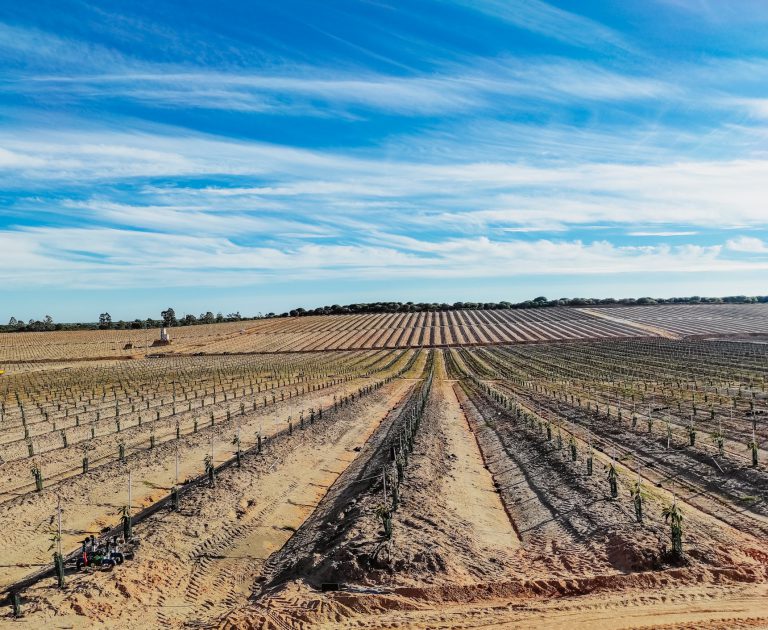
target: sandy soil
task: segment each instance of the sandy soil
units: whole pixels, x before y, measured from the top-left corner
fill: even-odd
[[[626,501],[608,501],[601,454],[595,454],[595,476],[576,474],[572,464],[545,439],[532,439],[490,400],[447,379],[442,363],[438,360],[437,379],[401,490],[401,507],[394,513],[392,540],[386,541],[374,512],[380,501],[381,485],[354,494],[339,487],[303,526],[307,531],[300,547],[289,544],[273,557],[277,567],[256,590],[253,603],[228,615],[224,628],[401,628],[533,627],[560,628],[768,628],[768,603],[765,599],[768,568],[765,539],[738,531],[682,501],[686,522],[687,561],[678,566],[664,555],[666,531],[659,512],[669,497],[662,491],[648,490],[645,525],[636,524]],[[345,579],[342,592],[319,593],[318,584]],[[328,526],[339,504],[344,503],[343,526]],[[628,495],[629,474],[621,467],[621,496]],[[354,477],[341,476],[338,483],[351,489]]]
[[[118,512],[127,502],[129,468],[132,476],[132,502],[135,509],[145,507],[168,493],[174,481],[177,444],[179,456],[179,477],[181,481],[201,474],[204,469],[204,459],[211,451],[212,436],[215,462],[220,462],[233,456],[234,447],[231,443],[239,423],[243,448],[252,446],[259,431],[267,437],[284,428],[289,414],[297,418],[299,409],[327,407],[333,403],[333,397],[347,394],[368,383],[369,379],[357,379],[323,390],[309,393],[265,409],[261,408],[212,427],[201,424],[199,433],[183,437],[177,441],[164,441],[151,451],[144,449],[133,454],[125,465],[115,461],[94,469],[86,476],[75,474],[58,485],[48,487],[41,493],[31,493],[0,503],[0,529],[4,534],[0,539],[0,586],[22,578],[37,568],[38,564],[50,562],[49,542],[45,529],[56,508],[57,498],[61,496],[64,524],[63,549],[74,550],[86,535],[98,533],[103,527],[115,525],[119,520]],[[66,452],[62,450],[53,454],[64,468],[74,466],[76,471],[82,453],[73,447]],[[4,468],[19,468],[18,475],[29,476],[29,463],[23,461],[7,463]],[[116,453],[116,438],[111,453]]]
[[[390,471],[388,502],[395,470],[389,454],[419,405],[431,361],[424,352],[408,373],[314,425],[270,441],[265,452],[222,474],[215,487],[196,487],[183,496],[181,512],[161,511],[135,528],[142,541],[138,557],[114,572],[72,575],[67,590],[58,592],[48,579],[25,592],[25,619],[0,618],[0,626],[146,628],[438,628],[715,629],[768,628],[768,535],[750,513],[740,521],[707,502],[707,477],[683,451],[679,461],[665,453],[648,470],[637,470],[631,460],[618,462],[618,498],[609,497],[605,466],[610,462],[607,445],[627,439],[617,427],[595,436],[594,475],[585,473],[586,443],[579,437],[575,462],[567,445],[558,449],[554,422],[552,439],[519,418],[470,378],[455,379],[461,371],[493,371],[493,366],[471,352],[454,353],[456,361],[447,365],[443,351],[434,351],[434,379],[399,491],[399,506],[392,516],[392,537],[386,538],[377,510],[383,503],[382,469]],[[689,488],[675,497],[684,514],[684,560],[669,554],[669,528],[661,511],[673,498],[663,481],[667,475],[682,475],[687,466]],[[23,501],[23,509],[0,523],[23,546],[22,527],[33,527],[34,504]],[[629,491],[638,471],[645,488],[643,524],[636,523]],[[530,413],[553,418],[559,407],[546,408],[544,396],[520,396]],[[167,488],[171,451],[163,462],[146,462],[145,475],[155,474]],[[105,473],[103,485],[119,494],[118,477]],[[206,438],[189,446],[201,462]],[[73,496],[89,496],[87,487],[72,487]],[[339,590],[321,592],[322,584],[334,584]],[[98,497],[108,514],[110,498]],[[644,455],[654,457],[652,442]]]
[[[392,591],[383,594],[361,593],[337,593],[321,594],[300,583],[291,583],[280,594],[281,601],[293,607],[294,613],[284,624],[256,616],[241,618],[239,628],[257,628],[385,629],[469,629],[500,630],[504,629],[589,630],[752,630],[768,628],[768,588],[764,585],[706,586],[678,586],[668,582],[664,587],[644,589],[617,589],[613,591],[572,596],[526,594],[510,589],[508,594],[482,593],[465,601],[453,601],[423,593]]]
[[[327,419],[270,442],[263,455],[246,459],[241,469],[229,469],[218,478],[216,488],[197,488],[182,497],[182,510],[177,513],[164,511],[134,528],[142,542],[138,559],[114,572],[72,576],[67,592],[57,593],[48,580],[27,591],[27,619],[55,627],[86,627],[96,622],[108,627],[172,627],[209,622],[246,598],[270,555],[282,546],[302,523],[394,406],[413,385],[400,379],[362,400],[351,404]]]
[[[600,319],[611,321],[628,326],[668,339],[681,339],[680,335],[669,331],[659,326],[655,326],[620,317],[605,310],[585,308],[579,308],[581,312],[586,313]]]

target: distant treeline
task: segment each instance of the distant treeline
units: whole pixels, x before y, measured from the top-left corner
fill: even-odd
[[[198,325],[279,317],[293,317],[319,315],[431,312],[476,309],[497,310],[543,308],[561,306],[622,306],[672,304],[737,304],[768,303],[768,296],[699,297],[653,298],[649,297],[616,299],[612,298],[563,298],[551,300],[543,296],[521,302],[460,302],[450,303],[381,302],[323,306],[313,309],[297,308],[278,315],[272,312],[254,317],[244,317],[238,312],[225,315],[209,311],[198,316],[190,314],[177,318],[173,307],[162,311],[160,319],[135,319],[131,321],[113,321],[109,313],[100,313],[98,322],[73,323],[55,323],[52,317],[47,315],[41,320],[30,319],[27,323],[12,316],[7,325],[0,325],[0,332],[37,332],[71,330],[121,330]]]
[[[260,318],[256,317],[250,318],[241,316],[239,312],[229,314],[225,316],[221,313],[214,314],[210,311],[202,314],[198,317],[189,313],[178,319],[173,308],[169,308],[161,312],[161,319],[135,319],[131,321],[120,320],[115,322],[108,312],[100,314],[97,322],[71,323],[55,323],[51,316],[47,315],[41,320],[30,319],[28,322],[12,317],[7,325],[0,325],[0,332],[35,332],[58,331],[87,330],[130,330],[180,326],[185,326],[240,321]],[[266,317],[274,317],[275,313],[269,313]]]
[[[477,309],[496,310],[541,308],[561,306],[586,306],[619,305],[624,306],[670,304],[735,304],[768,303],[768,296],[734,296],[709,298],[697,296],[673,298],[653,298],[649,297],[616,299],[612,298],[563,298],[552,300],[542,296],[530,300],[514,303],[506,301],[496,302],[415,303],[411,302],[381,302],[325,306],[313,309],[296,308],[280,316],[289,317],[316,315],[367,313],[401,313]]]

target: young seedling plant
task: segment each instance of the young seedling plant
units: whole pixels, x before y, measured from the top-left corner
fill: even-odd
[[[59,496],[57,506],[57,510],[56,515],[52,516],[48,524],[48,530],[50,543],[48,551],[56,550],[53,555],[54,565],[57,577],[57,583],[59,588],[64,588],[64,561],[61,547],[62,535],[61,510],[61,500]]]
[[[609,484],[610,491],[610,495],[612,499],[616,499],[618,496],[618,488],[617,483],[618,475],[614,459],[612,457],[611,461],[607,467],[607,476]]]
[[[215,485],[215,467],[213,461],[213,455],[209,454],[205,456],[204,461],[205,473],[208,478],[210,485],[213,486]]]
[[[82,464],[82,469],[83,475],[89,471],[89,457],[88,452],[94,447],[90,441],[80,446],[83,453]]]
[[[720,421],[719,423],[717,432],[712,433],[711,437],[713,441],[716,445],[720,456],[724,456],[724,435],[722,429],[722,424]]]
[[[124,505],[118,509],[118,515],[122,524],[124,540],[128,541],[132,536],[132,522],[130,506],[128,505]]]
[[[663,508],[662,513],[664,520],[670,524],[670,535],[672,543],[673,554],[679,558],[683,557],[682,538],[683,529],[682,524],[683,516],[681,511],[676,502],[675,496],[672,504]]]
[[[31,469],[31,471],[35,480],[35,484],[36,492],[41,492],[43,489],[43,480],[42,471],[36,463]]]
[[[747,444],[747,447],[751,452],[752,467],[758,467],[758,443],[756,438],[755,430],[753,426],[752,436],[752,440]]]
[[[237,466],[240,467],[241,465],[241,441],[239,433],[239,428],[238,432],[233,439],[231,443],[236,447],[236,458]]]
[[[646,497],[646,493],[642,483],[640,475],[638,474],[637,478],[630,490],[633,502],[636,519],[637,523],[643,524],[643,504]]]
[[[391,539],[392,533],[392,511],[387,505],[381,504],[376,510],[376,514],[382,523],[384,531],[384,535],[387,540]]]

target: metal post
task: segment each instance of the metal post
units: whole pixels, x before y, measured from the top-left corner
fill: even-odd
[[[61,542],[62,534],[62,518],[61,501],[61,497],[59,494],[57,497],[57,528],[58,532],[57,545],[57,550],[60,556],[62,555],[62,546]]]

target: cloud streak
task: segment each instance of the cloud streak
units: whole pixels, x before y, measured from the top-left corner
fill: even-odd
[[[196,237],[112,229],[65,229],[37,228],[11,233],[0,232],[0,280],[7,286],[55,286],[64,281],[73,288],[140,287],[151,277],[180,286],[247,286],[268,282],[277,275],[282,279],[338,280],[352,277],[367,279],[413,277],[422,279],[495,277],[512,278],[521,275],[655,273],[672,268],[681,272],[730,271],[768,269],[768,255],[756,263],[724,257],[722,244],[705,247],[690,245],[618,246],[606,241],[498,240],[486,238],[451,238],[435,243],[395,237],[381,239],[378,245],[305,244],[297,247],[252,246],[238,245],[223,237]],[[28,270],[22,282],[10,269],[11,262]],[[728,243],[725,248],[745,251],[742,241]],[[765,245],[761,251],[749,243],[752,253],[768,253]]]
[[[558,8],[549,3],[537,0],[454,0],[459,4],[471,9],[476,10],[520,28],[572,45],[592,48],[596,47],[606,50],[629,50],[633,48],[624,37],[599,23],[579,15]]]

